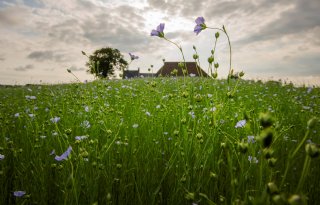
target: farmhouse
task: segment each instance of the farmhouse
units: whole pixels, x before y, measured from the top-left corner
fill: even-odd
[[[178,66],[179,62],[164,62],[164,65],[159,69],[157,73],[140,73],[140,69],[136,70],[125,70],[124,73],[124,78],[128,78],[145,77],[160,77],[179,76],[184,76],[182,69]],[[187,75],[194,76],[199,76],[208,77],[208,74],[199,67],[196,66],[198,65],[194,62],[186,62],[187,71]],[[176,72],[173,71],[176,70]]]
[[[125,69],[123,78],[130,78],[145,77],[151,77],[156,76],[152,73],[140,73],[140,69],[138,67],[138,70],[126,70]]]
[[[172,76],[184,76],[182,69],[178,67],[179,62],[164,62],[164,64],[159,70],[156,74],[156,76],[165,76],[163,77]],[[208,77],[208,74],[199,67],[197,65],[195,62],[186,62],[187,72],[188,75],[193,76],[199,76]],[[176,69],[177,72],[176,73],[172,72]]]

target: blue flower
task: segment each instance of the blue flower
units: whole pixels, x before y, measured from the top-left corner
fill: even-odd
[[[194,31],[197,35],[203,30],[207,28],[206,24],[204,23],[205,21],[206,20],[202,17],[198,17],[195,21],[196,25],[194,29]]]
[[[164,23],[160,23],[156,30],[153,29],[151,33],[151,36],[157,36],[161,38],[165,37],[164,36],[164,32],[163,32],[165,25]]]
[[[60,156],[55,156],[55,160],[58,161],[66,160],[70,154],[72,150],[72,148],[70,145],[67,150]]]
[[[235,128],[241,128],[245,126],[246,122],[246,120],[241,120],[238,122],[237,123],[235,126]]]
[[[139,56],[137,56],[131,53],[129,53],[131,60],[132,61],[139,58]]]
[[[16,197],[22,197],[27,193],[24,191],[16,191],[12,194]]]

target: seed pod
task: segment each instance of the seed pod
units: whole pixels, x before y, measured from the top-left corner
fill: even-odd
[[[219,32],[216,32],[215,34],[215,38],[219,38]]]
[[[248,144],[247,143],[241,142],[242,143],[238,143],[238,148],[241,153],[245,154],[247,152],[248,148]]]
[[[271,143],[272,143],[273,135],[273,131],[270,127],[269,129],[263,130],[260,135],[259,140],[261,141],[263,148],[267,148],[270,147]]]
[[[294,195],[292,195],[288,200],[288,201],[290,205],[302,205],[304,204],[302,199],[301,196],[300,196],[296,194]]]
[[[260,113],[259,118],[260,123],[263,128],[266,128],[272,126],[272,125],[274,121],[271,115],[269,114],[271,113]]]
[[[270,167],[274,167],[276,163],[277,159],[275,158],[272,158],[268,159],[268,164]]]
[[[193,57],[193,59],[196,59],[194,60],[198,59],[199,56],[196,54],[194,54]]]
[[[210,56],[208,59],[208,63],[211,64],[213,63],[214,59],[214,57]]]
[[[316,144],[314,144],[308,143],[310,144],[306,144],[305,148],[306,152],[311,158],[315,158],[319,156],[319,149]]]
[[[316,124],[318,121],[319,120],[315,117],[314,117],[310,119],[307,124],[307,128],[310,129],[314,128]]]
[[[267,185],[267,190],[270,195],[272,195],[279,194],[279,190],[277,186],[274,182],[269,182]]]

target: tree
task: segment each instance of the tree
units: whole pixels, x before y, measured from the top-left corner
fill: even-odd
[[[94,75],[99,78],[105,78],[111,76],[113,76],[116,69],[119,70],[123,70],[127,67],[128,63],[127,62],[123,57],[123,56],[118,49],[114,49],[109,47],[107,47],[95,51],[92,55],[88,56],[87,56],[89,60],[86,64],[86,65],[89,69],[86,71]],[[82,54],[86,55],[84,52]]]

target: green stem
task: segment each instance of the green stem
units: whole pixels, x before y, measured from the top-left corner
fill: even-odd
[[[283,177],[281,183],[280,187],[282,187],[283,184],[286,178],[288,171],[289,171],[290,163],[293,159],[299,150],[305,142],[310,132],[310,130],[308,129],[304,137],[297,147],[292,153],[292,154],[289,155],[287,164],[286,165],[286,169]]]
[[[232,49],[230,39],[228,34],[224,26],[223,25],[223,29],[217,28],[207,27],[208,29],[212,29],[222,31],[226,36],[228,40],[229,48],[229,57],[230,55],[229,62],[229,67],[228,82],[229,85],[230,76],[232,67]]]
[[[306,156],[302,172],[300,178],[296,191],[296,193],[298,193],[303,185],[304,182],[308,171],[310,166],[311,159],[307,154]]]
[[[183,60],[185,69],[187,71],[186,61],[182,50],[181,46],[180,46],[176,43],[170,40],[165,37],[163,37],[164,39],[173,44],[178,48],[182,55]],[[185,77],[185,73],[183,72],[184,77]]]

